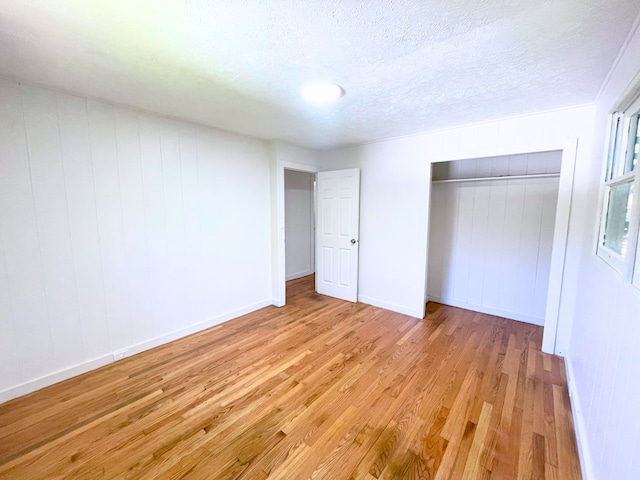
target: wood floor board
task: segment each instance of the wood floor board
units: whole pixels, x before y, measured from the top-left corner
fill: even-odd
[[[581,479],[563,360],[540,352],[542,328],[429,302],[424,321],[359,303],[351,303],[315,294],[311,276],[287,282],[287,307],[269,307],[0,405],[0,479],[277,479],[381,480],[386,479]]]

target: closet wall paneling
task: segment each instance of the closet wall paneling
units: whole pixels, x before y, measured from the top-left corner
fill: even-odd
[[[537,177],[559,171],[560,152],[545,152],[533,154],[454,162],[434,168],[430,238],[428,298],[433,301],[540,325],[544,323],[559,179],[553,176]],[[514,176],[525,176],[525,178],[486,180],[470,180],[471,178]],[[466,179],[462,182],[441,182],[449,179]]]

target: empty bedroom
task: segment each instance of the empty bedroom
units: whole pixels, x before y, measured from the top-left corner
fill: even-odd
[[[453,479],[636,480],[640,469],[640,348],[640,47],[640,3],[636,0],[479,1],[117,0],[5,0],[0,3],[0,479],[247,479],[328,480]]]

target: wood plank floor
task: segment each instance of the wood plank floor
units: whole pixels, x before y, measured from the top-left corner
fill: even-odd
[[[540,352],[542,331],[539,327],[431,303],[424,322],[363,304],[353,304],[315,294],[311,276],[288,283],[288,306],[279,309],[270,307],[4,404],[0,406],[0,479],[114,478],[185,479],[531,479],[579,479],[580,474],[563,360]]]

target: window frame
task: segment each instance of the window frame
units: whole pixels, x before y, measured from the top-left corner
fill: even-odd
[[[602,205],[596,250],[596,254],[628,282],[640,288],[640,163],[633,169],[634,146],[636,138],[629,134],[632,127],[637,128],[640,117],[640,95],[618,111],[613,112],[610,116],[609,131],[604,179],[602,186],[603,194],[601,204]],[[611,190],[616,187],[627,183],[632,184],[634,189],[629,221],[627,248],[625,254],[619,254],[605,245],[606,226],[609,213]]]
[[[640,290],[640,230],[639,228],[638,236],[636,240],[636,254],[634,264],[634,271],[632,279],[632,284]]]

